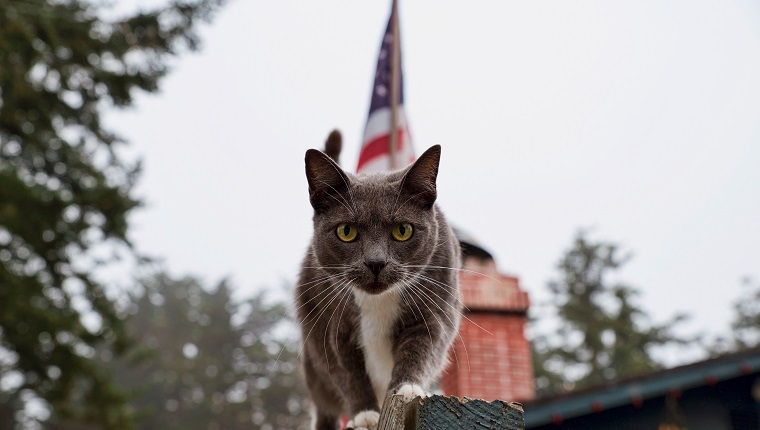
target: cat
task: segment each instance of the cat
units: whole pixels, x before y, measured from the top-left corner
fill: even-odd
[[[358,429],[376,429],[383,400],[390,394],[401,394],[407,402],[416,396],[422,396],[447,364],[448,351],[457,333],[461,311],[457,272],[461,265],[460,244],[436,203],[436,185],[441,149],[437,144],[428,149],[412,165],[397,171],[354,175],[344,171],[323,152],[311,149],[306,152],[305,160],[310,202],[313,209],[313,237],[302,266],[296,294],[297,319],[301,328],[303,369],[314,408],[313,427],[318,430],[335,430],[340,416],[350,416],[349,426]]]

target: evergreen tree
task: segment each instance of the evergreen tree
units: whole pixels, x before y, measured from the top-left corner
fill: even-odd
[[[746,278],[743,282],[747,293],[740,299],[735,302],[734,307],[736,312],[731,325],[733,333],[733,351],[739,351],[760,346],[760,284],[751,278]]]
[[[627,285],[609,281],[610,275],[621,268],[629,258],[620,255],[617,245],[602,242],[596,243],[587,240],[583,233],[579,233],[572,248],[563,256],[558,265],[559,277],[548,284],[553,298],[551,306],[556,312],[559,328],[554,335],[538,335],[533,342],[536,382],[539,395],[551,394],[598,384],[624,377],[632,376],[658,369],[662,366],[652,355],[652,347],[687,341],[672,333],[673,326],[683,320],[684,316],[676,316],[673,320],[661,325],[650,324],[644,309],[637,305],[634,298],[638,293],[636,289]]]
[[[711,357],[717,357],[749,349],[760,347],[760,284],[751,277],[747,277],[742,280],[744,290],[739,298],[733,302],[734,314],[730,324],[732,330],[727,334],[719,335],[705,341],[703,346]]]
[[[115,20],[101,18],[110,11],[96,0],[0,0],[0,426],[8,429],[17,409],[32,400],[43,403],[54,414],[92,422],[110,429],[130,428],[130,419],[122,404],[124,399],[93,363],[93,351],[104,341],[118,353],[126,347],[122,325],[112,299],[93,274],[99,262],[92,248],[102,243],[129,245],[127,215],[140,204],[131,192],[139,167],[124,161],[117,145],[123,141],[103,126],[100,113],[109,108],[131,106],[136,90],[153,92],[167,72],[167,60],[182,50],[196,48],[199,39],[194,31],[198,20],[207,19],[222,0],[194,0],[174,2],[157,11],[132,13]]]
[[[263,293],[239,303],[232,299],[229,287],[224,281],[212,290],[204,288],[198,280],[191,278],[173,279],[163,273],[143,282],[144,294],[135,300],[127,326],[138,346],[126,360],[116,360],[108,365],[115,370],[119,383],[133,394],[132,406],[139,413],[137,428],[147,430],[172,429],[197,430],[222,429],[229,430],[257,428],[284,429],[306,428],[308,403],[304,388],[297,374],[297,340],[275,335],[278,329],[287,329],[285,306],[277,303],[268,304]]]

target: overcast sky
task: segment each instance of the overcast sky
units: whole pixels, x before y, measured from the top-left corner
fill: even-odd
[[[640,303],[660,322],[681,311],[694,315],[687,332],[727,332],[733,303],[741,297],[743,275],[760,276],[760,5],[754,0],[612,1],[400,1],[406,108],[417,154],[439,142],[443,148],[438,184],[440,205],[453,223],[474,235],[495,257],[501,271],[518,276],[534,301],[546,300],[546,282],[556,274],[555,265],[579,228],[592,228],[591,239],[614,241],[635,255],[618,277],[641,290]],[[367,112],[377,52],[389,12],[390,1],[325,0],[317,2],[232,0],[203,31],[203,50],[178,60],[158,95],[139,97],[136,109],[111,115],[110,123],[131,142],[130,152],[142,156],[146,167],[137,191],[148,205],[134,215],[132,237],[140,250],[163,258],[173,275],[194,274],[211,283],[229,275],[243,297],[263,287],[280,288],[284,281],[293,283],[310,237],[311,217],[302,157],[307,148],[321,148],[329,131],[337,127],[344,133],[343,167],[354,171]]]

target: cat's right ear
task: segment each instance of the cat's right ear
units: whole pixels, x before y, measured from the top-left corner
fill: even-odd
[[[322,152],[314,149],[310,149],[306,151],[305,160],[305,167],[309,188],[310,203],[317,213],[323,212],[335,203],[339,204],[346,198],[341,195],[348,190],[349,179],[340,167]]]

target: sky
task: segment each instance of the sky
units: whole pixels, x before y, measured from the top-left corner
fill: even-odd
[[[556,265],[579,229],[588,229],[590,239],[617,243],[634,257],[615,277],[640,290],[639,302],[657,324],[683,312],[693,316],[680,332],[710,336],[728,333],[733,304],[743,296],[742,277],[760,274],[760,4],[751,0],[487,1],[399,1],[406,111],[417,155],[433,144],[442,144],[438,203],[452,223],[468,232],[493,254],[501,271],[516,276],[535,304],[548,300],[546,282],[557,276]],[[390,1],[325,0],[317,2],[231,0],[210,24],[202,27],[202,50],[177,59],[159,94],[138,96],[135,108],[108,114],[109,125],[129,141],[128,155],[142,157],[145,169],[136,192],[147,204],[132,216],[132,238],[139,251],[162,258],[164,267],[176,276],[194,274],[210,284],[229,276],[241,298],[267,287],[279,292],[294,282],[311,234],[311,216],[303,158],[307,148],[321,148],[330,130],[340,128],[344,138],[341,160],[345,170],[355,170],[370,98],[377,53],[390,9]],[[692,361],[701,357],[692,351],[673,362]]]

